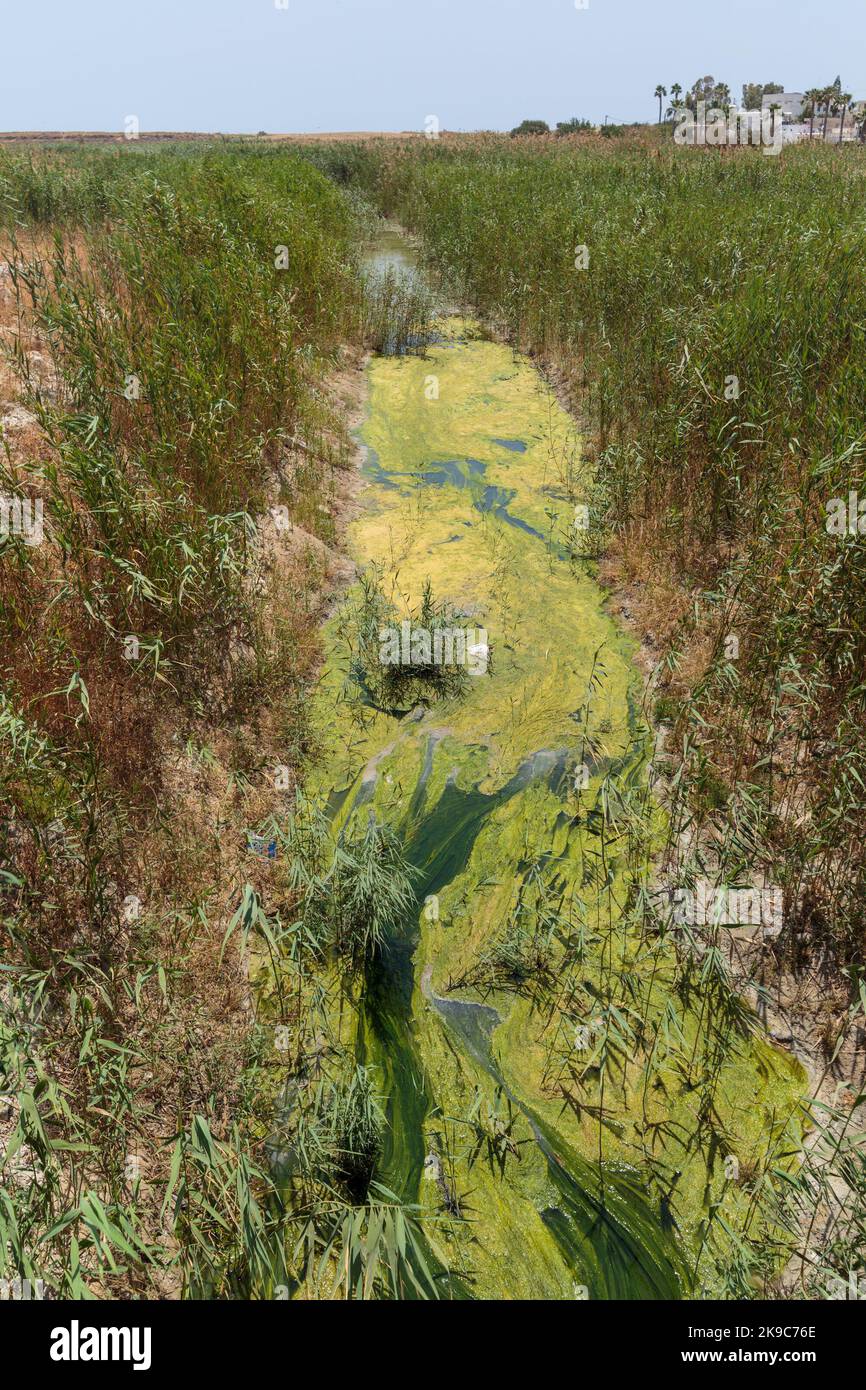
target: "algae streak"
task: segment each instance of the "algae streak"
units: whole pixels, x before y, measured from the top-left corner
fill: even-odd
[[[424,357],[378,358],[371,363],[365,488],[349,540],[358,564],[375,567],[403,610],[417,606],[425,580],[472,624],[488,629],[493,674],[472,679],[467,697],[395,718],[352,700],[342,625],[354,595],[326,627],[329,657],[313,715],[323,752],[319,776],[339,826],[370,809],[400,829],[417,873],[418,913],[371,970],[358,1015],[358,1048],[377,1072],[390,1125],[380,1175],[389,1187],[431,1211],[428,1240],[443,1270],[443,1295],[507,1298],[667,1298],[713,1290],[713,1243],[725,1239],[717,1216],[742,1226],[751,1196],[725,1173],[726,1154],[750,1164],[769,1151],[797,1149],[801,1077],[795,1064],[726,1018],[711,997],[674,995],[674,952],[633,925],[633,909],[660,820],[647,791],[645,734],[633,702],[633,665],[628,644],[604,610],[602,591],[573,558],[577,540],[567,467],[577,448],[572,423],[526,358],[483,338],[476,324],[451,318]],[[522,921],[546,942],[543,968],[527,981],[489,974],[489,956]],[[724,1033],[725,1049],[705,1046],[716,1030]]]

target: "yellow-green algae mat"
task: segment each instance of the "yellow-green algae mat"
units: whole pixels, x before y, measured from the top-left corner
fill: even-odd
[[[386,591],[416,609],[425,581],[472,625],[487,629],[493,673],[471,678],[467,696],[396,717],[347,700],[347,665],[338,612],[325,629],[329,654],[313,713],[322,754],[314,780],[339,829],[353,816],[374,814],[399,830],[417,874],[418,914],[369,971],[355,1023],[359,1058],[372,1067],[389,1124],[378,1179],[431,1215],[424,1227],[443,1295],[491,1298],[673,1298],[713,1293],[712,1260],[699,1260],[710,1222],[715,1237],[759,1220],[749,1190],[731,1179],[730,1154],[752,1172],[766,1153],[796,1153],[803,1079],[797,1064],[753,1034],[708,1050],[701,1041],[715,1019],[703,999],[672,1000],[674,948],[644,951],[639,932],[622,924],[630,868],[610,802],[646,785],[646,739],[633,700],[635,673],[628,643],[604,610],[602,590],[570,557],[565,541],[575,509],[561,490],[563,462],[574,453],[573,423],[528,360],[484,337],[469,320],[447,319],[424,356],[380,357],[371,362],[365,485],[349,542],[359,566],[376,566]],[[569,923],[567,946],[555,934],[546,991],[496,988],[482,999],[469,987],[453,987],[498,940],[523,903],[541,904],[532,884],[547,883]],[[696,1118],[708,1092],[679,1062],[699,1047],[712,1078],[709,1131]],[[584,1000],[586,1029],[575,1026]]]

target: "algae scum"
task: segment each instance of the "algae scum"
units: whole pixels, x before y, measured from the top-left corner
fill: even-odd
[[[313,711],[323,752],[317,773],[338,834],[352,817],[374,815],[398,831],[414,869],[417,910],[368,968],[352,1026],[358,1058],[372,1068],[388,1122],[377,1177],[393,1192],[424,1209],[427,1250],[443,1297],[674,1298],[712,1291],[712,1259],[698,1266],[713,1209],[741,1226],[751,1198],[723,1173],[726,1152],[750,1162],[760,1153],[796,1148],[801,1079],[795,1064],[754,1035],[734,1036],[708,997],[674,1003],[675,952],[646,940],[629,916],[661,823],[647,787],[646,734],[635,704],[635,672],[628,643],[605,612],[602,592],[576,557],[573,424],[527,359],[483,337],[478,324],[450,317],[422,356],[376,357],[369,367],[369,414],[363,429],[365,485],[349,539],[354,557],[404,612],[416,611],[426,580],[467,625],[487,629],[492,672],[470,678],[464,697],[386,714],[352,697],[343,622],[355,592],[327,625],[328,659]],[[711,1140],[701,1129],[712,1074]],[[725,1055],[706,1041],[725,1024]],[[634,805],[640,808],[644,835],[636,837]]]

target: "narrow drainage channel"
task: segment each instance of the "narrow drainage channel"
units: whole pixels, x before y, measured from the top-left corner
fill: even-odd
[[[530,1000],[498,993],[495,1007],[453,994],[500,928],[529,865],[551,865],[585,911],[590,934],[600,926],[620,942],[618,869],[608,863],[601,784],[626,799],[642,784],[646,741],[634,698],[634,651],[605,610],[603,592],[565,545],[573,506],[574,425],[526,358],[484,337],[478,325],[454,316],[437,321],[435,338],[423,355],[377,356],[369,363],[370,405],[360,436],[367,453],[358,513],[349,528],[349,546],[359,566],[379,575],[385,590],[410,609],[429,580],[436,597],[488,633],[493,657],[489,673],[471,680],[464,698],[404,712],[359,708],[347,696],[347,654],[338,611],[324,629],[326,662],[311,719],[321,754],[315,779],[339,833],[355,814],[374,816],[398,830],[416,874],[416,908],[367,971],[355,1029],[358,1060],[372,1067],[388,1122],[377,1177],[401,1198],[427,1211],[426,1251],[444,1297],[564,1298],[668,1299],[690,1294],[684,1243],[664,1205],[629,1158],[642,1151],[630,1127],[642,1108],[639,1093],[623,1090],[615,1126],[580,1119],[544,1081],[544,1046]],[[522,1126],[519,1150],[500,1170],[466,1155],[467,1112],[478,1098],[491,1107],[504,1095]],[[731,1083],[736,1116],[790,1101],[799,1081],[758,1048],[740,1056]],[[430,1144],[450,1133],[462,1145],[460,1207],[469,1213],[462,1239],[449,1232],[431,1175]],[[410,246],[391,233],[370,265],[416,272]],[[696,1226],[709,1180],[700,1153],[693,1153],[688,1218]],[[679,1123],[690,1114],[686,1098],[666,1097],[663,1119]],[[573,791],[573,772],[585,762],[589,779],[579,797]],[[589,1158],[595,1133],[604,1161]]]

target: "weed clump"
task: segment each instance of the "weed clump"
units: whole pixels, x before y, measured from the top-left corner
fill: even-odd
[[[349,652],[349,680],[362,701],[377,709],[402,715],[417,706],[465,697],[474,674],[490,673],[491,667],[486,631],[465,625],[465,617],[445,601],[436,601],[429,578],[425,583],[420,603],[404,616],[385,594],[376,575],[362,576],[359,597],[353,605],[348,604],[341,634]]]

